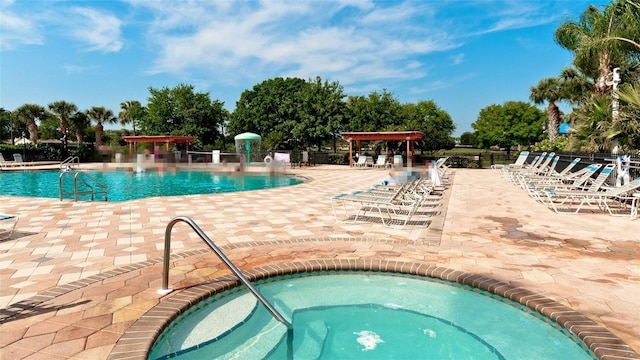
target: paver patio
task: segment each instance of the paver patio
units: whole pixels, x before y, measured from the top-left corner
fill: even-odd
[[[306,183],[292,187],[240,193],[154,198],[124,202],[92,203],[0,196],[0,213],[18,214],[21,218],[12,239],[0,243],[0,359],[106,359],[123,333],[141,316],[159,302],[161,263],[165,226],[175,216],[190,216],[219,245],[228,249],[228,255],[243,271],[269,264],[322,259],[375,259],[431,264],[488,277],[544,295],[583,314],[602,325],[639,353],[640,346],[640,220],[631,221],[626,217],[614,217],[598,212],[573,215],[557,215],[531,199],[520,189],[506,182],[490,170],[456,169],[447,204],[438,209],[440,220],[428,226],[409,226],[402,230],[388,228],[376,223],[363,222],[351,224],[335,222],[329,198],[339,193],[368,188],[389,176],[385,170],[356,169],[340,166],[317,166],[287,171],[310,179]],[[182,255],[172,262],[170,284],[180,287],[195,285],[228,273],[200,239],[185,225],[177,224],[173,234],[172,253]]]

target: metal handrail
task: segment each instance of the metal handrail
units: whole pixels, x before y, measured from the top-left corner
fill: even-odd
[[[174,225],[179,222],[184,222],[188,224],[215,253],[225,264],[239,279],[242,284],[246,286],[249,290],[266,308],[273,316],[278,321],[286,325],[290,331],[292,328],[291,324],[268,302],[242,273],[224,254],[202,230],[191,218],[183,216],[179,216],[172,219],[167,226],[165,233],[164,250],[163,269],[162,288],[157,292],[161,294],[167,294],[173,291],[168,285],[170,251],[171,235],[171,231]]]
[[[60,200],[62,201],[65,195],[72,193],[63,193],[63,180],[65,176],[70,176],[73,174],[74,183],[73,188],[74,201],[78,201],[78,195],[91,195],[91,201],[93,201],[95,193],[103,193],[105,197],[105,201],[108,201],[108,190],[106,186],[91,176],[83,172],[77,171],[72,171],[69,169],[62,171],[59,177],[59,188]],[[92,185],[88,182],[81,178],[81,176],[85,177],[89,179],[96,185],[102,189],[101,191],[96,191]],[[88,191],[78,191],[78,181],[79,181],[91,190]]]
[[[60,163],[60,168],[61,170],[65,168],[72,168],[75,164],[75,166],[79,166],[80,162],[80,160],[78,156],[70,156]]]

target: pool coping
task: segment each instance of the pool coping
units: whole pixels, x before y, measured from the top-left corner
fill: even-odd
[[[545,296],[511,284],[481,275],[429,264],[389,260],[335,259],[315,259],[297,262],[287,262],[262,266],[245,270],[243,274],[251,281],[277,276],[306,272],[323,271],[375,271],[424,276],[454,282],[487,291],[519,303],[551,319],[579,338],[600,360],[615,359],[640,359],[640,355],[618,337],[593,320],[580,313]],[[186,288],[169,295],[158,304],[149,310],[129,327],[116,343],[109,356],[108,360],[146,360],[154,343],[166,326],[174,319],[198,302],[216,293],[230,289],[241,283],[234,275],[226,275],[196,286]]]

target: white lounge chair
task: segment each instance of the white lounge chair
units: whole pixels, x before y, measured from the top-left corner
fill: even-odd
[[[19,164],[14,161],[6,161],[1,152],[0,155],[0,169],[8,168],[13,167],[20,166],[20,164]]]
[[[628,184],[618,187],[604,187],[598,190],[545,190],[537,192],[541,202],[558,213],[578,213],[585,205],[598,206],[600,209],[608,211],[612,216],[614,213],[609,201],[613,200],[628,200],[631,193],[640,188],[640,178],[638,178]]]
[[[21,154],[17,153],[15,153],[14,155],[13,153],[14,162],[20,166],[24,167],[25,166],[25,162],[24,162]]]
[[[357,162],[353,165],[356,167],[366,167],[367,157],[365,156],[359,156]]]
[[[383,154],[377,156],[376,163],[372,166],[375,168],[385,168],[390,167],[390,164],[385,160],[387,160],[386,155],[381,155]]]
[[[512,164],[497,164],[491,165],[491,169],[496,170],[500,170],[505,167],[509,168],[510,167],[517,168],[522,167],[525,163],[525,162],[529,155],[529,151],[521,151],[519,155],[515,162]]]
[[[14,231],[19,218],[17,215],[0,214],[0,240],[5,240],[11,237]]]
[[[371,211],[377,212],[381,221],[384,226],[394,226],[399,224],[400,228],[404,228],[416,212],[419,207],[428,203],[432,206],[438,205],[429,196],[432,188],[429,186],[430,180],[422,178],[405,182],[397,186],[383,186],[375,187],[366,191],[355,192],[350,194],[340,194],[335,196],[331,199],[334,215],[337,221],[344,221],[355,222],[364,217]],[[347,220],[339,220],[337,207],[342,207]],[[352,214],[347,208],[348,204],[354,212]]]
[[[513,183],[518,184],[519,182],[518,178],[524,175],[544,175],[548,173],[552,169],[549,165],[555,157],[555,153],[551,152],[552,153],[541,155],[539,159],[535,162],[531,164],[531,166],[514,169],[507,171],[505,177]],[[554,162],[557,163],[558,159]]]
[[[520,183],[523,187],[530,183],[535,183],[533,184],[542,183],[559,183],[568,176],[570,175],[570,171],[582,160],[579,158],[574,158],[572,162],[565,167],[562,171],[558,172],[555,170],[555,166],[551,171],[544,175],[536,174],[535,175],[527,174],[520,176]]]
[[[546,189],[563,190],[584,190],[585,185],[602,166],[602,164],[594,163],[578,171],[561,176],[551,176],[529,179],[523,178],[521,184],[522,188],[527,191],[530,195],[535,197],[535,191]]]

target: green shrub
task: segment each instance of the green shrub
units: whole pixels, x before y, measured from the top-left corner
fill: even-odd
[[[539,151],[554,152],[563,151],[567,149],[569,141],[566,136],[559,136],[553,141],[546,139],[539,142],[534,146],[534,151]]]

